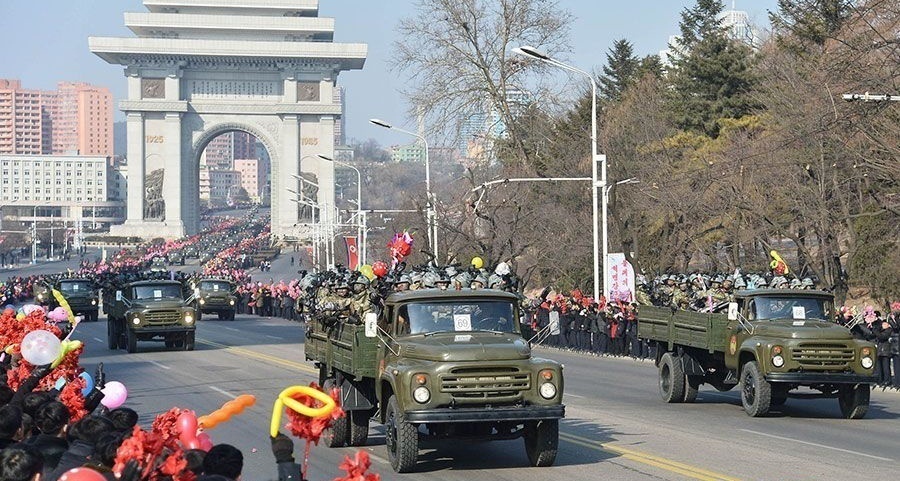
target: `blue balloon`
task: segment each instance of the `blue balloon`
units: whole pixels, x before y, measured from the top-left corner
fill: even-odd
[[[86,372],[79,373],[79,377],[85,380],[87,385],[83,388],[82,393],[86,397],[93,389],[95,384],[93,379],[91,375]]]
[[[61,391],[67,382],[65,378],[61,377],[56,382],[54,388],[60,391]]]

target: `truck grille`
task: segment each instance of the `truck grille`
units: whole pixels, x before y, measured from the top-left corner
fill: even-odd
[[[808,368],[827,368],[844,367],[852,362],[855,356],[854,350],[841,343],[801,343],[798,348],[793,348],[791,352],[792,358],[803,367]]]
[[[498,367],[496,368],[460,368],[452,369],[450,373],[443,375],[441,381],[441,392],[448,393],[456,400],[473,402],[478,401],[508,401],[517,400],[520,396],[520,392],[531,389],[530,372],[521,372],[515,367]]]
[[[153,325],[167,325],[180,323],[181,313],[176,311],[150,311],[144,315],[144,318],[147,323]]]

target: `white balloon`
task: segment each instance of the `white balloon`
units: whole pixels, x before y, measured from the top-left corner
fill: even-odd
[[[61,342],[59,338],[51,332],[44,330],[36,330],[29,333],[24,337],[20,347],[23,358],[32,365],[38,366],[52,363],[59,355],[61,351]]]

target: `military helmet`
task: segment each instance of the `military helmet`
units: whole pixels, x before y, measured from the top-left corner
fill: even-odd
[[[790,281],[789,286],[790,284],[790,288],[794,289],[798,288],[802,286],[802,283],[800,279],[795,278]]]
[[[437,273],[431,272],[426,272],[422,277],[422,282],[425,288],[432,288],[436,287],[436,285],[440,278]]]
[[[745,288],[747,284],[741,276],[737,276],[734,280],[734,287],[740,289],[741,289]]]
[[[487,287],[491,289],[500,288],[503,282],[502,276],[496,274],[492,274],[488,279]]]
[[[353,282],[353,284],[361,284],[368,287],[370,285],[370,281],[366,276],[362,275],[358,276],[357,276]]]
[[[764,277],[758,277],[755,281],[755,286],[757,287],[766,286],[769,284],[768,283]]]
[[[715,276],[714,276],[711,281],[711,282],[716,283],[720,283],[724,282],[725,278],[725,277],[720,274]]]
[[[411,282],[410,275],[408,274],[402,274],[397,282],[398,284],[401,283],[409,283]]]
[[[812,279],[808,277],[802,279],[801,284],[804,287],[814,287],[814,283]]]
[[[484,275],[478,274],[472,281],[472,283],[476,282],[480,283],[483,287],[488,285],[487,284],[487,280]]]

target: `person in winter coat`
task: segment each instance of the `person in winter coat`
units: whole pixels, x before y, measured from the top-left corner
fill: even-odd
[[[883,320],[879,312],[875,311],[876,320],[873,324],[872,329],[877,352],[877,360],[875,368],[875,376],[879,385],[886,386],[892,383],[890,366],[891,350],[890,339],[893,331],[891,325],[885,320]]]
[[[895,302],[891,304],[891,313],[887,320],[888,323],[891,327],[892,331],[890,339],[890,343],[892,367],[893,372],[892,383],[893,387],[900,389],[900,302]]]

